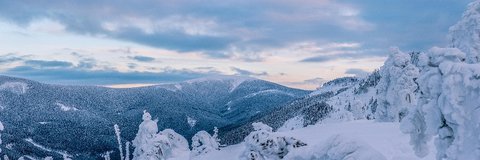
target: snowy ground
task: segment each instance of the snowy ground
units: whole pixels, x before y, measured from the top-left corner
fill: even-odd
[[[355,143],[360,144],[364,146],[368,146],[384,155],[388,160],[409,160],[420,159],[431,160],[435,159],[435,149],[432,141],[429,144],[430,154],[423,158],[416,157],[409,143],[409,136],[400,132],[399,125],[398,123],[381,123],[364,120],[357,121],[343,122],[336,123],[320,124],[290,131],[280,132],[276,132],[280,135],[293,137],[299,139],[308,144],[308,146],[302,147],[295,151],[290,152],[289,154],[297,154],[312,150],[316,150],[312,147],[324,144],[330,138],[339,135],[355,141]],[[243,143],[235,145],[229,146],[219,151],[215,151],[197,158],[202,160],[223,159],[237,159],[242,153],[245,147]]]

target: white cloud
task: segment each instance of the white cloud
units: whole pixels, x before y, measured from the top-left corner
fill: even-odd
[[[38,19],[30,23],[27,29],[34,32],[41,32],[58,34],[59,33],[65,33],[65,29],[66,29],[65,25],[64,25],[57,21],[46,18],[42,18],[44,19]]]

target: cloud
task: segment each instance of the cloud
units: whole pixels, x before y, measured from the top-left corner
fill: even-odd
[[[260,73],[255,72],[242,69],[234,67],[231,67],[231,70],[235,72],[235,75],[244,76],[266,76],[269,74],[266,72],[258,72]]]
[[[347,69],[345,72],[345,74],[355,75],[357,77],[363,77],[368,75],[369,73],[370,75],[370,72],[360,69],[354,68],[350,68],[352,69]]]
[[[146,56],[142,56],[138,55],[137,56],[129,57],[131,59],[141,62],[151,62],[155,60],[155,58]]]
[[[258,53],[269,48],[275,48],[306,40],[319,41],[334,41],[339,37],[343,38],[354,33],[371,31],[375,25],[362,17],[363,10],[353,4],[326,0],[314,1],[304,0],[300,2],[293,0],[276,1],[272,0],[262,1],[249,0],[224,2],[220,0],[198,1],[165,1],[147,0],[140,3],[133,0],[126,0],[121,3],[111,0],[103,0],[92,2],[66,2],[59,0],[54,0],[47,4],[41,2],[9,1],[0,1],[0,17],[26,28],[46,32],[68,32],[85,35],[104,37],[128,41],[159,48],[173,50],[181,52],[197,52],[213,58],[231,58],[241,61],[262,61],[264,57],[254,56]],[[251,53],[252,48],[257,51]]]
[[[15,62],[24,60],[25,57],[23,56],[19,56],[13,53],[8,53],[10,54],[0,55],[0,64],[6,64]]]
[[[298,82],[288,82],[289,85],[313,85],[320,86],[324,83],[325,83],[326,80],[322,78],[318,77],[316,78],[308,79]]]
[[[135,28],[127,28],[114,33],[109,33],[112,37],[125,40],[131,41],[150,46],[160,48],[179,51],[179,52],[200,51],[222,50],[228,48],[229,44],[236,40],[232,37],[220,37],[204,35],[189,35],[185,33],[172,31],[173,32],[165,32],[145,33]]]
[[[63,61],[59,61],[53,60],[55,61],[36,60],[28,60],[24,62],[24,63],[31,66],[34,66],[42,68],[59,67],[71,67],[74,65],[70,62]]]
[[[177,69],[165,68],[158,72],[140,72],[136,71],[132,72],[118,72],[120,71],[106,69],[102,70],[88,70],[76,68],[37,68],[26,65],[24,66],[18,66],[7,70],[3,74],[14,76],[50,83],[61,84],[93,85],[127,84],[130,83],[155,83],[176,82],[196,78],[212,75],[216,75],[219,73],[213,72],[201,72],[185,69]]]
[[[340,50],[334,51],[328,54],[321,54],[303,59],[299,61],[302,62],[324,62],[331,61],[339,59],[353,59],[366,58],[381,57],[387,52],[383,52],[383,50],[370,49],[368,50],[359,50],[352,49],[348,50]]]

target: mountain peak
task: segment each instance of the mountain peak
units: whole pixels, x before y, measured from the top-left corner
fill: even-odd
[[[228,75],[216,75],[214,76],[209,76],[193,79],[185,81],[183,82],[190,83],[196,83],[208,81],[236,81],[243,82],[249,80],[256,80],[255,78],[242,76]]]
[[[232,83],[231,84],[230,92],[231,92],[236,89],[239,85],[246,81],[248,81],[257,80],[257,79],[250,77],[239,76],[227,75],[218,75],[216,76],[210,76],[194,79],[185,81],[183,82],[191,84],[194,83],[199,83],[217,81]]]

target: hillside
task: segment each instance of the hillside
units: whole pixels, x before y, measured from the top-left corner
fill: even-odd
[[[61,155],[35,146],[34,144],[39,144],[46,147],[82,157],[94,156],[115,148],[115,139],[113,129],[113,124],[118,124],[122,131],[122,137],[126,140],[132,140],[138,130],[139,118],[144,110],[148,110],[159,121],[158,126],[162,128],[171,128],[188,139],[201,129],[210,131],[216,126],[220,127],[248,120],[258,114],[268,112],[289,101],[304,96],[310,92],[285,87],[269,82],[256,79],[237,77],[212,77],[172,84],[126,89],[117,89],[89,86],[67,86],[44,84],[33,81],[10,77],[0,76],[0,120],[7,128],[3,134],[4,144],[10,144],[10,149],[1,148],[10,156],[28,155],[41,157],[47,155]]]

